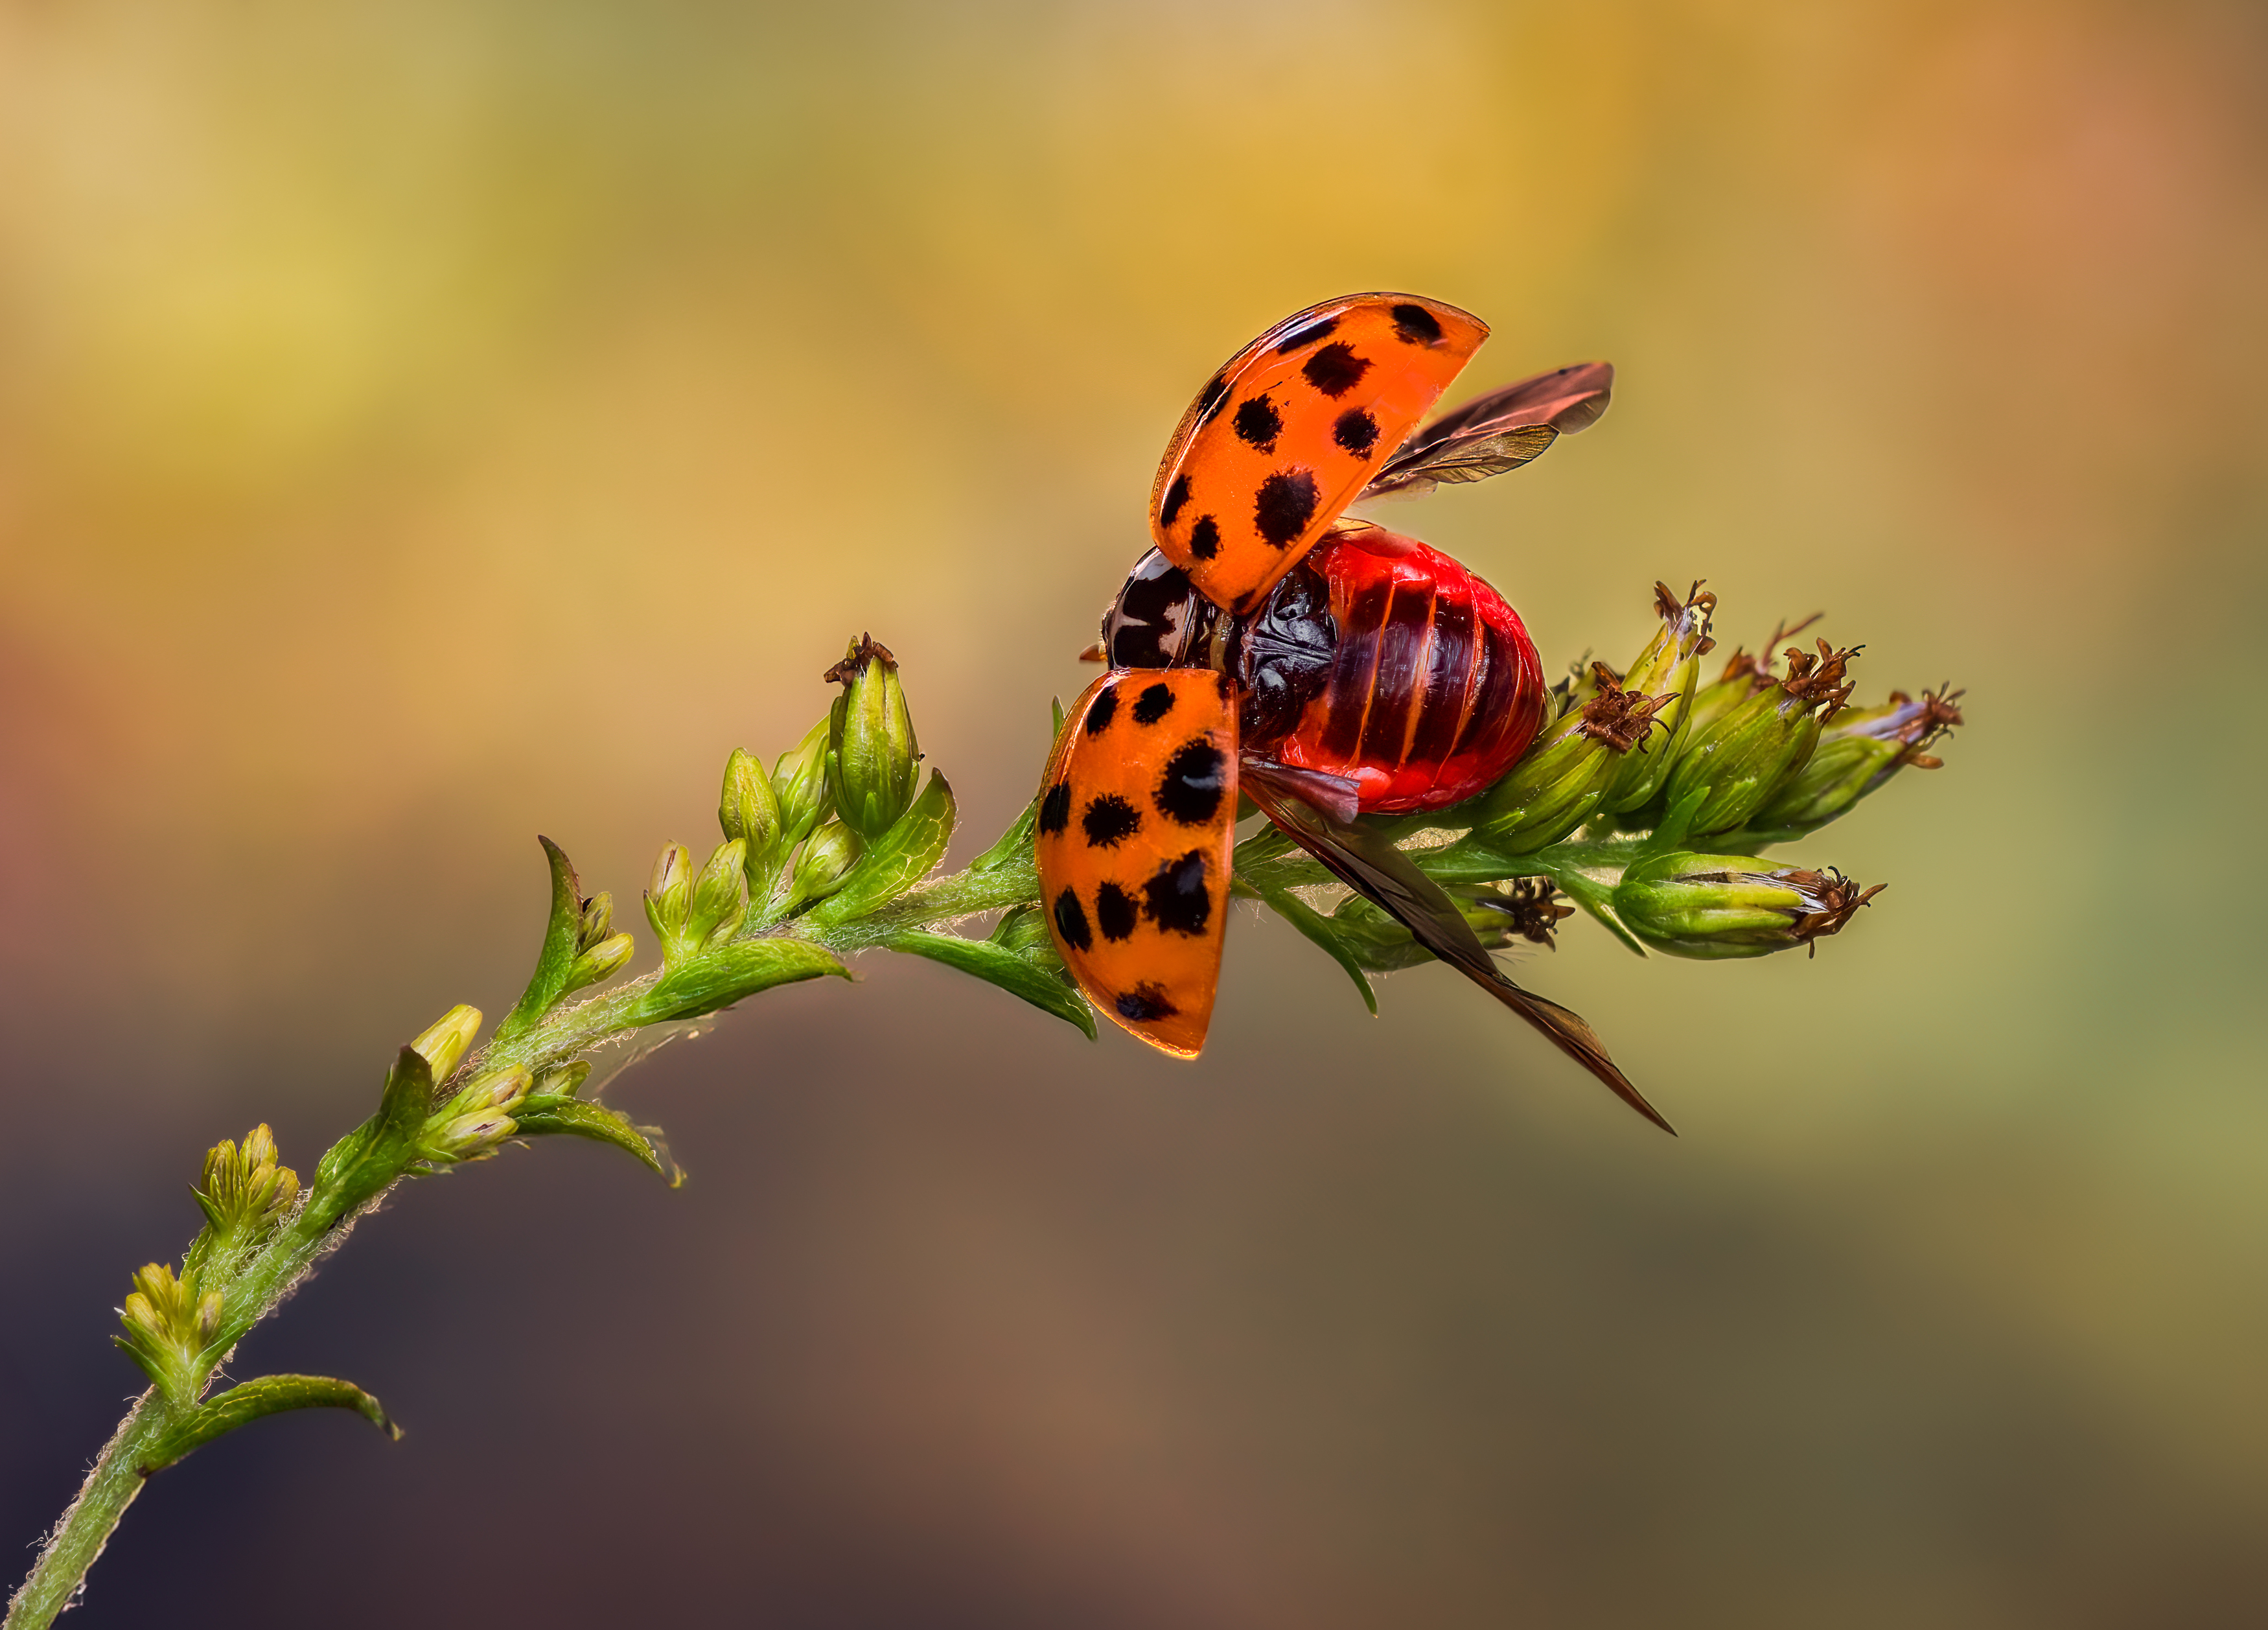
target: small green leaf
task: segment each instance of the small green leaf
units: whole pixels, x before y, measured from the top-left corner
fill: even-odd
[[[402,1435],[375,1398],[359,1387],[335,1378],[295,1375],[273,1375],[246,1382],[212,1398],[175,1423],[155,1444],[137,1470],[145,1477],[177,1463],[192,1451],[253,1420],[284,1411],[319,1407],[345,1408],[355,1411],[394,1440]]]
[[[636,1025],[689,1018],[714,1011],[772,986],[826,975],[850,977],[831,951],[806,940],[784,937],[740,940],[693,956],[673,970],[644,993],[630,1022]]]
[[[1262,896],[1265,903],[1339,963],[1351,979],[1373,1017],[1378,1014],[1375,994],[1355,953],[1329,919],[1286,890],[1263,890]]]
[[[954,826],[954,800],[944,776],[932,772],[917,800],[880,838],[873,842],[838,889],[807,914],[814,926],[833,926],[865,916],[912,887],[934,868],[943,856]]]
[[[1051,970],[1033,953],[1020,954],[998,944],[917,930],[902,930],[881,940],[886,948],[927,957],[979,977],[1079,1028],[1092,1041],[1096,1034],[1094,1017],[1087,1003],[1060,973],[1061,964],[1049,948],[1047,960],[1056,964]]]
[[[626,1151],[674,1187],[681,1185],[683,1175],[657,1141],[619,1113],[600,1104],[567,1096],[531,1095],[512,1112],[518,1135],[569,1134],[606,1143]]]
[[[435,1087],[431,1068],[423,1056],[405,1045],[389,1073],[379,1112],[326,1153],[318,1167],[309,1200],[296,1227],[302,1231],[326,1229],[370,1200],[399,1177],[410,1159],[431,1104]]]
[[[578,948],[581,904],[579,881],[566,854],[546,836],[538,837],[549,860],[553,888],[549,919],[535,970],[519,1002],[501,1023],[494,1040],[506,1043],[534,1027],[565,991]]]
[[[969,863],[968,871],[973,874],[990,874],[1012,865],[1031,866],[1040,800],[1036,794],[1016,821],[996,843]]]

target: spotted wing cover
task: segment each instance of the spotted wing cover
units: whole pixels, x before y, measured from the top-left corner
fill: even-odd
[[[1047,767],[1035,847],[1044,907],[1057,948],[1094,1006],[1133,1034],[1178,1057],[1196,1057],[1204,1044],[1213,1003],[1228,909],[1233,831],[1237,803],[1235,711],[1220,676],[1204,669],[1114,671],[1092,685],[1069,712]]]
[[[1487,336],[1487,325],[1455,306],[1402,293],[1368,293],[1327,301],[1288,318],[1248,345],[1209,381],[1184,416],[1160,467],[1150,505],[1153,541],[1209,599],[1230,610],[1249,610],[1304,554],[1394,453]]]

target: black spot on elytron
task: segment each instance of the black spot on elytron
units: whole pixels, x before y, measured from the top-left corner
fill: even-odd
[[[1368,359],[1357,355],[1349,344],[1342,342],[1323,346],[1303,365],[1302,374],[1314,388],[1335,399],[1344,395],[1359,381],[1372,365]]]
[[[1413,304],[1402,304],[1393,307],[1390,312],[1398,336],[1406,343],[1416,344],[1436,344],[1443,338],[1443,331],[1438,319],[1423,306]]]
[[[1158,807],[1167,815],[1182,825],[1197,826],[1210,822],[1218,813],[1224,795],[1226,756],[1207,736],[1199,735],[1184,743],[1167,762],[1154,797]]]
[[[1040,831],[1050,835],[1061,833],[1068,825],[1072,794],[1068,782],[1059,782],[1049,789],[1042,800],[1039,817]]]
[[[1160,929],[1194,937],[1204,933],[1209,922],[1211,903],[1206,885],[1206,858],[1203,850],[1192,850],[1179,859],[1165,862],[1144,885],[1144,912]]]
[[[1092,800],[1081,819],[1086,840],[1090,846],[1111,848],[1139,830],[1142,814],[1117,793],[1103,793]]]
[[[1193,525],[1189,537],[1189,547],[1193,557],[1199,559],[1211,559],[1218,553],[1220,539],[1219,528],[1213,516],[1208,514],[1200,517]]]
[[[1265,452],[1271,451],[1284,424],[1281,417],[1264,393],[1241,404],[1233,417],[1233,426],[1238,437],[1248,444]]]
[[[1088,950],[1093,944],[1092,933],[1086,916],[1073,889],[1066,888],[1058,896],[1053,905],[1053,916],[1057,928],[1064,943],[1079,951]]]
[[[1311,472],[1296,468],[1272,474],[1261,483],[1256,498],[1256,525],[1261,535],[1278,549],[1285,548],[1301,535],[1314,514],[1319,499],[1319,486]]]
[[[1219,411],[1227,396],[1229,387],[1225,374],[1216,374],[1203,389],[1198,399],[1197,424],[1200,427],[1210,423]]]
[[[1138,698],[1132,711],[1132,716],[1137,724],[1145,726],[1153,725],[1167,715],[1174,705],[1175,695],[1170,685],[1159,682],[1147,687]]]
[[[1131,936],[1138,922],[1138,910],[1135,899],[1114,882],[1105,881],[1099,886],[1096,901],[1096,921],[1106,939],[1114,942],[1125,940]]]
[[[1338,417],[1334,425],[1334,439],[1340,447],[1358,457],[1367,457],[1375,447],[1380,434],[1378,424],[1367,410],[1351,409]]]
[[[1285,355],[1327,337],[1336,328],[1338,319],[1335,316],[1321,319],[1297,330],[1282,341],[1276,348],[1277,355]]]
[[[1190,481],[1186,473],[1177,476],[1169,487],[1160,512],[1160,524],[1169,527],[1174,524],[1190,495]]]
[[[1099,735],[1107,729],[1114,719],[1117,704],[1116,689],[1113,687],[1103,690],[1095,698],[1086,716],[1085,729],[1089,737]]]
[[[1152,982],[1142,982],[1132,990],[1116,998],[1115,1007],[1121,1016],[1134,1022],[1152,1022],[1176,1016],[1179,1010],[1166,996],[1162,986]]]

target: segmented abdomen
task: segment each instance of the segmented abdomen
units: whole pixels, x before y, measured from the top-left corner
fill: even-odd
[[[1545,693],[1539,659],[1520,618],[1496,591],[1451,557],[1413,540],[1369,527],[1329,538],[1307,560],[1327,580],[1336,638],[1327,684],[1307,702],[1296,728],[1271,749],[1281,762],[1352,778],[1366,810],[1410,811],[1441,808],[1471,796],[1500,778],[1531,741],[1540,724]]]

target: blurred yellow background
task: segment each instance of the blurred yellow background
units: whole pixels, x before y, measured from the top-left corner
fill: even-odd
[[[391,1449],[342,1420],[269,1423],[158,1479],[93,1576],[87,1624],[144,1624],[202,1592],[238,1626],[674,1622],[846,1626],[2179,1626],[2268,1622],[2260,824],[2268,410],[2268,26],[2244,4],[1036,0],[801,7],[468,0],[320,5],[91,0],[0,8],[0,1512],[26,1542],[57,1512],[136,1377],[104,1341],[129,1269],[187,1242],[197,1151],[265,1117],[302,1170],[372,1099],[384,1058],[452,1000],[509,1007],[541,926],[540,829],[628,907],[661,840],[705,841],[726,749],[780,750],[826,705],[819,672],[866,628],[903,658],[924,749],[961,793],[968,855],[1020,808],[1096,612],[1138,549],[1155,458],[1208,370],[1278,316],[1351,288],[1424,291],[1495,325],[1466,387],[1598,356],[1621,369],[1613,413],[1528,471],[1388,515],[1481,570],[1524,612],[1549,664],[1636,652],[1654,578],[1710,579],[1728,645],[1815,608],[1859,659],[1860,698],[1954,680],[1972,720],[1944,756],[1794,852],[1891,889],[1814,961],[1639,965],[1583,922],[1523,977],[1586,1014],[1685,1136],[1663,1140],[1461,983],[1429,969],[1387,982],[1379,1020],[1282,924],[1239,918],[1208,1056],[1178,1068],[1112,1032],[1098,1045],[942,969],[868,958],[861,986],[779,992],[622,1081],[617,1100],[668,1128],[694,1182],[673,1196],[597,1148],[545,1147],[406,1193],[239,1355],[239,1369],[322,1368],[371,1385],[411,1432]]]

